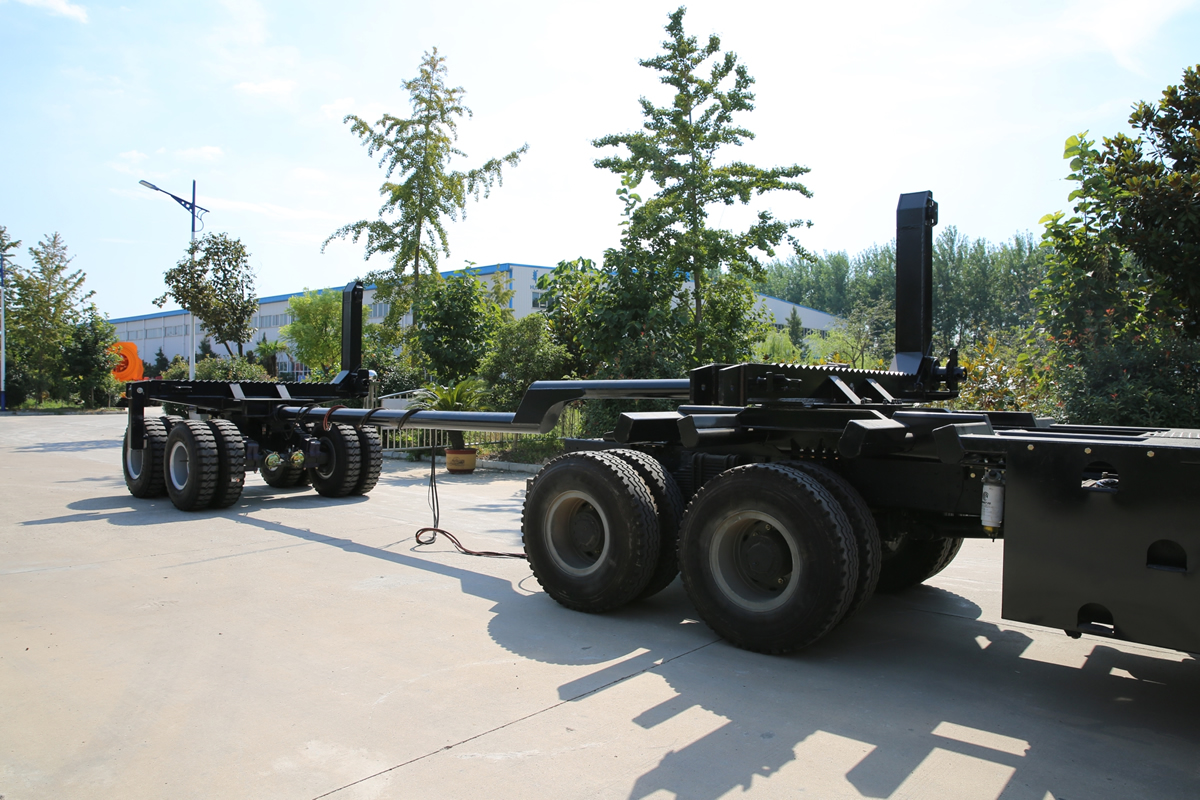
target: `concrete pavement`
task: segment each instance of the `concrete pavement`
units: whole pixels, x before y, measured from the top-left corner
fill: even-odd
[[[428,523],[427,466],[387,461],[379,487],[367,497],[328,501],[309,490],[275,490],[253,475],[239,504],[223,511],[184,514],[166,500],[136,500],[124,488],[120,467],[121,416],[0,416],[0,795],[17,798],[712,798],[733,796],[839,798],[1194,798],[1200,795],[1200,665],[1189,655],[1001,622],[998,614],[1002,544],[976,540],[931,584],[899,596],[880,596],[816,647],[789,657],[764,657],[729,647],[698,621],[678,582],[656,598],[602,617],[568,612],[542,594],[523,561],[465,558],[444,542],[418,548],[412,531]],[[476,549],[517,550],[525,474],[482,473],[439,477],[443,525]]]

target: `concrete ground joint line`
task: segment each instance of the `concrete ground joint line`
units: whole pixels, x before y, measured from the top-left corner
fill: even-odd
[[[315,797],[313,800],[320,800],[364,782],[425,759],[431,756],[451,750],[469,742],[538,716],[567,704],[598,693],[606,689],[662,667],[674,661],[720,642],[720,637],[707,642],[670,658],[655,662],[628,675],[617,678],[607,683],[528,714],[429,752],[412,758],[407,761],[379,771]]]

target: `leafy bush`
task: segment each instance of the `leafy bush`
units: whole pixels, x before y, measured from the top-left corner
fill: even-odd
[[[493,338],[490,349],[479,365],[479,375],[491,385],[490,393],[493,406],[500,410],[515,410],[528,386],[536,380],[561,380],[566,374],[569,358],[567,348],[553,341],[547,319],[542,314],[531,314],[519,320],[504,322]]]

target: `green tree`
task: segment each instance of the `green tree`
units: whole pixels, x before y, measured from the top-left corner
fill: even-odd
[[[438,254],[450,255],[444,219],[456,220],[465,213],[468,197],[487,197],[494,183],[502,182],[502,167],[517,165],[527,145],[468,171],[451,170],[450,163],[454,157],[467,157],[456,145],[458,120],[472,113],[462,102],[464,88],[447,86],[445,60],[435,48],[425,54],[417,77],[402,83],[410,98],[412,117],[402,118],[385,113],[374,125],[353,114],[344,118],[371,156],[378,154],[387,179],[379,189],[384,201],[376,220],[363,220],[340,227],[323,243],[322,249],[335,238],[366,239],[365,259],[381,252],[391,258],[391,268],[370,273],[369,280],[377,285],[376,300],[392,304],[386,324],[396,328],[410,306],[406,274],[411,271],[412,289],[418,288],[422,268],[436,281]]]
[[[793,308],[786,321],[787,333],[789,339],[793,345],[798,347],[802,346],[806,335],[806,329],[804,328],[802,320],[797,310]]]
[[[855,306],[848,315],[842,318],[823,336],[810,336],[807,341],[809,346],[822,363],[843,363],[855,368],[879,369],[886,368],[894,353],[894,308],[887,300],[873,303],[867,302]]]
[[[153,302],[161,308],[170,298],[195,316],[218,342],[222,342],[230,356],[234,355],[230,343],[236,343],[238,356],[243,355],[243,345],[251,340],[254,332],[251,322],[258,309],[258,302],[255,292],[253,270],[249,262],[249,254],[239,239],[232,238],[223,233],[210,233],[191,243],[186,256],[164,274],[167,291]]]
[[[491,387],[492,406],[499,410],[515,410],[529,385],[538,380],[558,380],[566,377],[569,359],[567,349],[553,340],[547,319],[541,314],[531,314],[519,320],[505,321],[494,335],[491,346],[479,365],[478,373]]]
[[[1105,139],[1095,161],[1096,172],[1108,187],[1095,195],[1092,210],[1122,249],[1131,255],[1161,296],[1176,301],[1168,311],[1192,336],[1200,335],[1200,219],[1200,65],[1185,69],[1181,84],[1166,87],[1157,103],[1138,102],[1128,120],[1136,134],[1135,138],[1123,133]]]
[[[428,281],[416,295],[413,306],[415,323],[406,331],[410,347],[415,347],[435,380],[441,383],[454,384],[475,375],[492,336],[504,319],[503,311],[495,304],[475,273],[464,271],[434,284]]]
[[[64,372],[64,355],[93,293],[84,291],[85,273],[81,270],[70,271],[71,257],[60,234],[53,233],[28,250],[34,266],[27,268],[13,264],[7,277],[11,287],[7,326],[11,341],[7,343],[14,361],[21,365],[28,382],[28,388],[36,403],[40,404],[53,394],[62,396],[66,388],[60,379]]]
[[[107,404],[110,396],[118,391],[118,384],[111,373],[119,358],[111,348],[116,342],[115,327],[104,318],[94,305],[89,304],[82,312],[64,349],[62,379],[68,392],[89,408]]]
[[[593,294],[603,282],[604,277],[596,268],[592,260],[581,257],[570,261],[560,261],[553,271],[540,277],[538,285],[545,308],[544,314],[555,341],[565,347],[568,355],[567,373],[582,377],[592,376],[596,366],[589,341],[590,329],[587,318],[591,314]]]
[[[342,309],[341,294],[332,289],[313,291],[306,289],[303,294],[292,297],[289,301],[288,311],[291,321],[279,329],[280,338],[287,343],[289,352],[300,362],[313,370],[312,381],[326,380],[334,375],[341,359],[341,317]]]
[[[733,52],[721,53],[719,37],[711,34],[704,46],[683,31],[683,6],[670,14],[663,53],[638,63],[661,73],[659,80],[676,91],[670,106],[657,106],[644,96],[640,101],[645,119],[642,131],[604,136],[592,142],[597,147],[624,147],[628,154],[597,159],[595,166],[621,174],[624,186],[632,190],[647,176],[660,189],[652,198],[628,211],[629,222],[622,246],[635,256],[646,250],[666,271],[690,277],[694,283],[693,364],[706,360],[705,338],[714,329],[703,320],[704,307],[712,295],[705,283],[707,277],[726,271],[757,279],[763,275],[755,250],[771,257],[784,238],[800,253],[805,252],[789,231],[805,222],[776,220],[769,211],[760,211],[754,224],[740,233],[708,226],[709,209],[715,205],[748,204],[752,197],[776,191],[790,191],[812,196],[808,189],[796,179],[810,171],[799,165],[764,169],[742,162],[718,163],[718,152],[725,146],[739,146],[755,134],[733,122],[736,114],[753,110],[752,78]]]

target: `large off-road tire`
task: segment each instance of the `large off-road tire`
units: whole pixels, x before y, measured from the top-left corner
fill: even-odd
[[[858,580],[857,548],[852,527],[840,503],[819,481],[800,471],[776,464],[749,464],[725,471],[704,485],[689,504],[681,527],[679,557],[684,587],[701,617],[713,630],[737,647],[765,653],[784,653],[808,646],[829,632],[845,616]]]
[[[164,470],[167,491],[174,505],[181,510],[188,511],[206,508],[211,501],[216,487],[219,457],[216,441],[206,422],[186,420],[176,424],[167,437]]]
[[[307,471],[302,467],[296,467],[291,465],[286,453],[280,453],[284,458],[283,464],[274,469],[269,468],[265,461],[259,471],[265,483],[275,488],[291,488],[301,484],[302,480],[307,484]]]
[[[851,525],[857,549],[858,576],[844,620],[852,615],[865,604],[876,590],[881,570],[881,544],[879,530],[870,509],[861,495],[848,480],[824,466],[813,462],[787,462],[786,466],[797,469],[814,478],[833,495],[842,507]]]
[[[127,488],[133,496],[140,498],[149,498],[158,497],[165,493],[163,463],[167,437],[167,432],[161,417],[145,417],[143,421],[144,432],[142,449],[136,450],[131,447],[128,428],[125,435],[122,451],[123,471]]]
[[[937,574],[950,564],[961,548],[963,542],[962,538],[916,539],[903,536],[898,539],[883,544],[881,570],[877,591],[887,593],[898,592],[920,584]]]
[[[175,424],[181,422],[185,419],[179,415],[166,414],[161,417],[165,425],[166,431],[169,434]]]
[[[658,517],[650,490],[632,467],[617,456],[595,451],[571,453],[555,458],[536,475],[527,491],[522,518],[523,543],[532,572],[547,594],[565,607],[586,612],[601,612],[614,609],[636,598],[651,578],[659,550]]]
[[[320,466],[309,468],[308,474],[314,488],[322,495],[328,497],[342,497],[351,493],[359,482],[361,462],[358,434],[352,426],[334,422],[327,431],[318,427],[315,434],[319,441],[323,462]]]
[[[359,495],[364,495],[370,492],[377,484],[382,469],[382,445],[380,437],[376,428],[365,425],[356,429],[357,433],[360,453],[360,471],[358,481],[351,493]]]
[[[604,451],[620,458],[631,466],[645,482],[654,500],[658,516],[659,548],[655,566],[649,582],[636,599],[643,599],[658,593],[671,584],[679,572],[677,550],[678,532],[685,506],[680,489],[674,479],[657,459],[650,455],[636,450],[621,448]]]
[[[226,508],[237,502],[241,495],[245,480],[245,445],[243,436],[235,424],[229,420],[216,419],[208,421],[208,426],[214,437],[218,451],[218,467],[216,484],[210,504],[214,508]]]

